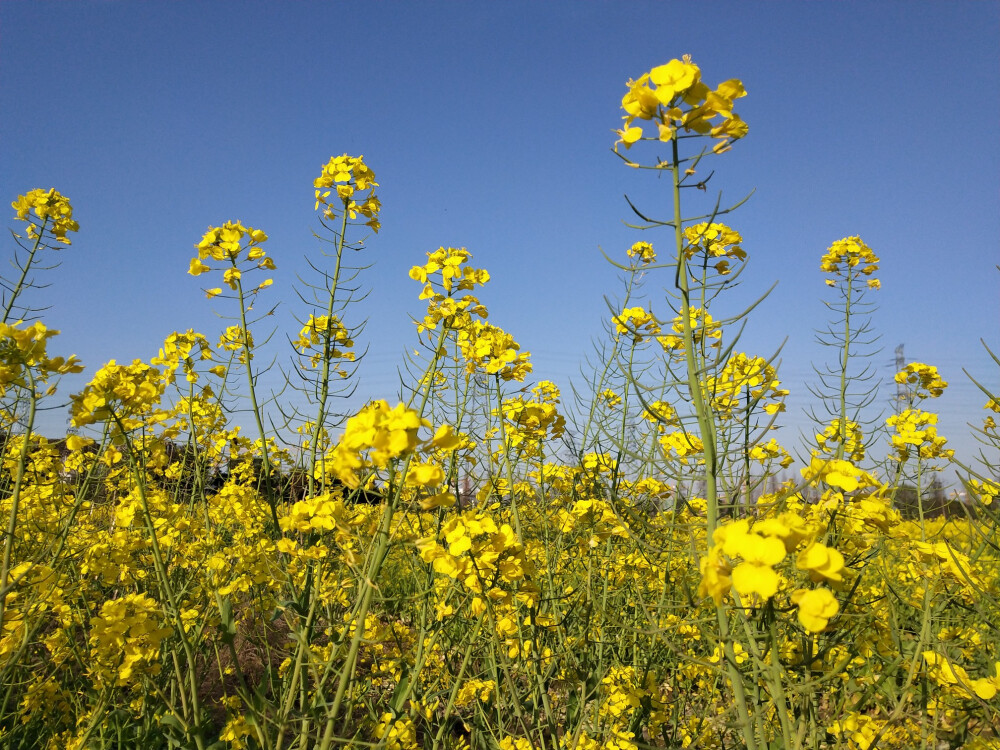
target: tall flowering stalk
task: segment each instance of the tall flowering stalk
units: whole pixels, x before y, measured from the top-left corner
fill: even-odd
[[[352,285],[361,269],[346,262],[345,248],[358,252],[364,248],[363,240],[349,243],[347,236],[349,226],[361,222],[375,233],[379,232],[381,204],[375,192],[375,174],[361,156],[355,157],[344,154],[330,159],[314,182],[316,211],[321,210],[321,226],[331,235],[334,248],[332,271],[322,270],[323,283],[311,286],[318,309],[308,317],[293,344],[300,355],[304,381],[309,382],[310,398],[315,400],[315,416],[303,429],[311,432],[308,444],[308,494],[314,496],[318,479],[321,492],[328,482],[318,459],[321,454],[324,434],[337,424],[330,424],[330,402],[332,397],[344,390],[336,385],[346,382],[353,373],[357,357],[354,348],[354,338],[363,325],[349,327],[343,320],[344,312],[355,297],[358,288]],[[348,396],[354,389],[347,389]]]
[[[72,242],[66,234],[79,231],[79,224],[73,218],[73,209],[68,199],[53,188],[49,190],[36,189],[18,197],[12,204],[18,220],[26,223],[25,236],[31,243],[29,247],[22,243],[23,237],[16,233],[12,233],[19,248],[27,254],[26,258],[17,252],[14,256],[14,266],[21,272],[15,282],[0,277],[0,284],[4,291],[4,311],[1,323],[7,323],[11,318],[18,299],[26,289],[35,287],[29,274],[37,264],[40,251],[57,251],[60,245],[68,246]],[[18,316],[23,319],[31,316],[31,308],[22,308]]]
[[[673,210],[671,220],[651,220],[632,207],[648,225],[672,228],[674,239],[674,288],[679,336],[660,340],[669,358],[682,357],[685,386],[697,428],[697,442],[685,432],[683,444],[699,452],[703,471],[708,552],[711,557],[720,515],[720,476],[724,457],[720,452],[719,411],[712,406],[717,393],[712,381],[713,361],[708,343],[716,331],[710,326],[707,305],[729,282],[730,264],[746,257],[729,227],[715,223],[715,218],[733,209],[714,210],[707,217],[684,217],[682,207],[682,189],[706,186],[695,177],[699,163],[710,152],[722,154],[747,133],[747,125],[734,111],[734,102],[747,94],[741,81],[732,78],[711,89],[702,81],[700,68],[687,57],[655,67],[627,84],[628,91],[623,98],[624,124],[614,148],[630,167],[670,173]],[[736,701],[742,737],[750,750],[757,750],[754,721],[743,678],[737,666],[728,614],[717,598],[717,620],[728,673]],[[669,157],[644,166],[619,152],[619,145],[628,150],[646,140],[668,146]],[[695,143],[705,137],[713,144],[691,155],[682,154],[681,141]],[[694,264],[701,259],[702,269]]]
[[[823,304],[838,316],[827,328],[817,334],[818,343],[839,350],[836,366],[814,367],[820,383],[811,390],[820,400],[827,415],[821,417],[813,409],[811,416],[821,431],[817,438],[821,452],[837,460],[847,459],[857,462],[864,460],[867,442],[865,434],[872,422],[864,419],[864,411],[877,400],[878,386],[873,368],[867,363],[878,351],[873,348],[878,339],[873,333],[871,317],[875,305],[866,299],[870,291],[881,289],[881,282],[873,275],[879,268],[879,258],[857,235],[834,242],[822,257],[820,269],[829,276],[824,283],[835,291],[836,298]]]
[[[191,259],[188,274],[195,276],[211,272],[222,271],[222,280],[230,291],[224,294],[222,286],[206,289],[206,296],[210,299],[220,295],[235,298],[239,306],[238,325],[229,326],[220,338],[219,348],[233,352],[244,369],[246,376],[247,392],[260,439],[259,449],[261,454],[263,475],[260,479],[271,512],[276,534],[278,525],[278,488],[262,408],[257,392],[257,375],[252,363],[254,356],[254,340],[250,327],[249,314],[259,293],[274,283],[270,277],[253,286],[244,285],[244,275],[261,270],[275,270],[275,265],[262,246],[268,239],[267,233],[236,221],[230,221],[219,227],[210,227],[197,245],[198,255]]]

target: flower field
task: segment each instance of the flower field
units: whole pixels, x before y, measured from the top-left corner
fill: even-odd
[[[741,351],[739,335],[753,308],[734,314],[724,304],[752,255],[734,226],[737,203],[689,216],[685,197],[702,189],[749,132],[737,111],[745,86],[735,78],[710,86],[688,57],[659,65],[627,84],[615,150],[626,168],[658,171],[674,212],[656,219],[636,205],[637,241],[610,260],[623,285],[585,382],[570,396],[533,372],[530,354],[487,315],[489,274],[465,247],[433,249],[410,270],[414,294],[427,308],[415,322],[413,350],[400,364],[402,399],[376,400],[350,415],[342,408],[357,386],[365,323],[355,317],[368,271],[367,246],[382,219],[376,174],[361,156],[335,156],[322,166],[313,186],[321,253],[291,297],[302,327],[288,334],[290,406],[259,392],[259,343],[271,337],[272,258],[266,232],[234,220],[208,229],[188,269],[226,320],[219,332],[173,332],[149,361],[107,362],[70,401],[71,431],[55,439],[35,430],[39,411],[59,401],[58,376],[84,369],[45,322],[37,277],[79,229],[69,199],[54,189],[32,189],[14,200],[13,275],[3,277],[4,318],[0,326],[0,539],[0,745],[6,748],[385,748],[399,750],[863,749],[1000,750],[1000,478],[996,477],[998,397],[984,388],[983,466],[957,466],[931,406],[948,386],[932,364],[910,363],[895,376],[902,396],[891,415],[872,418],[869,334],[880,258],[859,236],[839,239],[817,254],[817,285],[832,315],[822,339],[832,365],[817,371],[818,408],[810,446],[779,445],[774,435],[787,397],[775,359]],[[968,501],[932,505],[929,492],[945,466],[964,476]]]

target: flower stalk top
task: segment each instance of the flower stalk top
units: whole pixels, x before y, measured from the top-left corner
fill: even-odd
[[[73,209],[68,199],[53,188],[49,190],[39,189],[32,190],[21,196],[11,204],[17,213],[17,219],[28,223],[27,233],[30,239],[37,239],[48,221],[52,219],[51,232],[57,241],[66,245],[72,244],[66,234],[70,231],[75,232],[79,231],[79,225],[72,217]],[[34,222],[40,218],[42,226]]]
[[[230,221],[219,227],[210,227],[197,246],[198,256],[191,259],[188,274],[195,276],[215,270],[223,270],[223,281],[234,291],[239,291],[243,274],[248,270],[260,269],[275,270],[274,260],[267,256],[262,244],[269,239],[264,231],[247,226],[238,221]],[[272,279],[267,279],[247,293],[253,294],[273,284]],[[207,296],[211,298],[220,294],[222,288],[206,289]],[[221,269],[205,264],[205,260],[214,261],[221,264]],[[239,263],[250,264],[245,268],[240,270]]]
[[[379,216],[381,204],[373,189],[380,185],[375,180],[374,172],[364,163],[363,156],[353,157],[344,154],[336,157],[331,157],[328,163],[323,166],[320,176],[314,180],[315,194],[315,210],[319,210],[320,206],[324,206],[323,215],[332,220],[337,214],[335,208],[327,200],[334,190],[342,203],[344,213],[351,219],[356,219],[359,214],[364,216],[369,220],[365,223],[377,233],[380,227]],[[368,195],[362,195],[363,191],[368,191]],[[333,190],[323,190],[331,187]]]
[[[626,150],[640,140],[672,141],[677,135],[678,130],[699,135],[707,135],[718,140],[713,149],[717,154],[727,150],[732,142],[747,135],[748,126],[733,110],[733,101],[746,95],[742,82],[735,78],[720,83],[714,91],[701,81],[701,69],[686,55],[680,60],[674,59],[663,65],[655,67],[635,80],[627,81],[628,91],[622,100],[624,127],[616,131],[619,137],[615,145],[624,144]],[[642,125],[643,120],[657,125],[655,135],[648,135]]]

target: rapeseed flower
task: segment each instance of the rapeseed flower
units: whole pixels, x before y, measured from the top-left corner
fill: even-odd
[[[48,190],[36,189],[18,197],[11,205],[16,210],[16,218],[27,223],[27,236],[32,239],[38,239],[43,231],[47,228],[58,243],[71,245],[70,239],[66,236],[68,232],[78,232],[79,223],[72,219],[73,209],[68,199],[53,188]]]
[[[831,592],[826,588],[810,589],[799,589],[792,594],[792,601],[798,606],[798,618],[800,623],[808,632],[819,633],[826,629],[830,620],[836,615],[840,608],[839,603]]]

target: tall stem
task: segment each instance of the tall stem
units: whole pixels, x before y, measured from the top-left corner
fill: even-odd
[[[849,268],[847,277],[844,328],[844,340],[840,372],[839,399],[839,441],[836,456],[837,460],[843,460],[845,453],[847,437],[847,392],[848,384],[847,371],[849,362],[851,337],[850,332],[852,295],[854,274],[853,270]]]
[[[262,470],[264,474],[263,485],[265,497],[270,509],[274,528],[272,533],[276,536],[281,535],[277,512],[277,499],[272,483],[270,458],[267,446],[267,437],[255,391],[255,380],[251,364],[252,352],[249,340],[249,333],[246,314],[246,301],[241,279],[237,276],[236,281],[240,307],[241,334],[249,394],[254,417],[261,441]],[[233,264],[235,269],[236,264],[234,259]]]
[[[312,435],[308,482],[309,497],[315,496],[315,470],[319,438],[326,415],[326,407],[329,396],[330,366],[333,344],[333,335],[331,323],[335,306],[335,300],[340,278],[343,250],[345,242],[348,214],[345,206],[337,244],[335,265],[333,277],[330,284],[326,315],[327,321],[324,334],[322,366],[319,383],[320,389],[318,409]]]
[[[706,401],[701,377],[703,369],[696,353],[693,327],[691,321],[691,295],[684,241],[680,191],[681,183],[680,161],[677,138],[672,139],[672,159],[670,166],[673,183],[674,223],[677,266],[676,284],[682,300],[680,314],[682,320],[688,387],[697,418],[704,453],[705,469],[705,498],[707,507],[706,532],[708,549],[714,544],[713,535],[718,523],[717,468],[717,437],[714,417]],[[727,612],[720,603],[716,609],[720,637],[723,647],[728,675],[733,687],[744,741],[748,750],[757,750],[743,679],[737,667]]]
[[[36,237],[28,258],[22,269],[21,276],[11,292],[11,297],[5,308],[2,322],[6,323],[10,316],[15,301],[21,292],[26,278],[38,250],[41,246],[43,235],[49,220],[48,215],[44,219]]]
[[[34,376],[30,367],[25,367],[26,372],[29,379],[29,390],[30,394],[29,407],[26,429],[19,452],[14,486],[11,499],[11,505],[4,544],[2,567],[0,571],[0,623],[3,622],[7,592],[12,585],[8,585],[8,576],[11,569],[11,561],[22,487],[36,411],[37,399]]]

